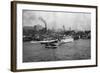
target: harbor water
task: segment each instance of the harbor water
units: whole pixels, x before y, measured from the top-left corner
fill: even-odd
[[[54,61],[69,60],[80,60],[91,59],[91,40],[89,39],[78,39],[80,40],[76,40],[72,42],[63,44],[59,46],[56,48],[45,48],[45,45],[40,45],[42,44],[37,43],[23,42],[23,62],[39,62],[50,61]]]

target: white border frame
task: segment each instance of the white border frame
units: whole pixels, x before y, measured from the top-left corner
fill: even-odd
[[[91,65],[95,65],[96,63],[96,59],[95,61],[96,57],[96,43],[95,45],[96,41],[96,35],[93,34],[96,34],[96,10],[95,8],[91,8],[77,7],[73,7],[67,6],[69,7],[65,6],[59,6],[43,5],[38,5],[34,4],[36,5],[32,4],[34,5],[28,4],[19,4],[21,3],[17,4],[17,25],[16,23],[17,29],[17,62],[16,60],[17,64],[17,69],[30,69],[34,68],[32,69],[42,68],[46,68],[59,67],[63,67],[76,66]],[[89,60],[78,60],[80,61],[76,60],[68,61],[64,61],[48,62],[39,62],[23,63],[22,61],[23,57],[22,59],[22,50],[23,50],[22,46],[23,48],[22,43],[23,45],[22,38],[22,24],[21,26],[22,22],[22,9],[37,10],[47,10],[51,11],[49,10],[56,11],[64,11],[79,12],[87,12],[91,13],[91,59]]]

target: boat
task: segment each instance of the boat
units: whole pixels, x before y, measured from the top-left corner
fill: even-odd
[[[52,43],[56,43],[58,41],[56,40],[44,40],[42,41],[30,41],[30,43],[36,43],[45,44]]]
[[[63,35],[62,38],[53,39],[48,36],[48,38],[47,35],[45,35],[47,37],[44,38],[42,39],[44,40],[38,41],[30,41],[30,43],[35,43],[44,44],[46,48],[56,48],[64,43],[73,42],[75,40],[70,36]],[[46,21],[42,18],[41,17],[39,18],[45,25],[45,34],[47,33],[47,25]],[[63,25],[64,33],[65,31],[65,26]]]
[[[62,38],[60,42],[63,43],[73,42],[74,40],[75,39],[70,36],[64,36],[63,39]]]

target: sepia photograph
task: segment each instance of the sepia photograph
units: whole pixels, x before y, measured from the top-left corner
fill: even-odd
[[[15,72],[20,71],[28,71],[43,70],[60,69],[73,68],[92,67],[96,67],[97,65],[97,19],[97,6],[79,5],[64,4],[54,3],[50,3],[32,2],[28,2],[12,1],[11,6],[11,70]]]
[[[78,60],[91,59],[91,13],[81,12],[70,12],[64,11],[66,12],[54,11],[42,11],[28,10],[24,10],[22,11],[22,15],[23,35],[23,62],[35,62],[48,61],[52,61],[69,60]]]

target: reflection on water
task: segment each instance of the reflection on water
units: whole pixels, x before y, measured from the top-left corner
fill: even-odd
[[[64,44],[60,46],[59,46],[55,49],[49,48],[45,48],[45,45],[38,44],[34,44],[29,42],[24,42],[23,45],[23,62],[33,62],[48,61],[52,61],[67,60],[75,60],[90,59],[91,57],[91,45],[90,47],[91,43],[90,42],[92,41],[88,40],[85,40],[79,39],[81,40],[77,40],[73,42]]]

